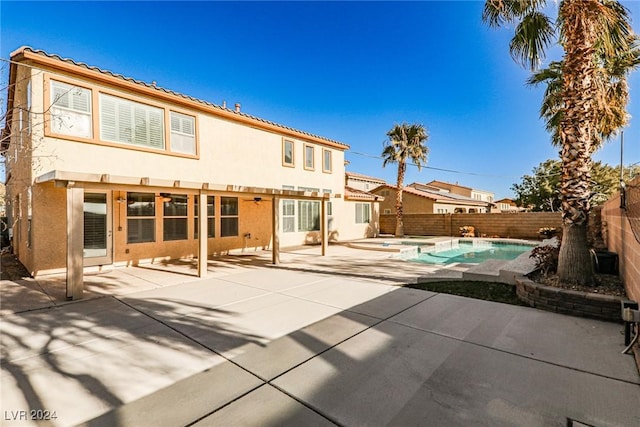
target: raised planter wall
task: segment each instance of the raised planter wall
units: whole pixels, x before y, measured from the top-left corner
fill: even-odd
[[[459,236],[459,228],[463,226],[475,226],[476,235],[490,237],[516,238],[523,239],[542,239],[537,230],[543,227],[554,227],[560,231],[562,227],[562,221],[560,212],[526,212],[522,213],[486,213],[470,214],[466,213],[454,214],[405,214],[403,218],[405,235],[444,236]],[[396,214],[381,214],[380,219],[380,232],[384,234],[395,234]]]
[[[520,300],[532,307],[563,314],[592,318],[617,322],[621,323],[620,304],[621,298],[615,296],[593,293],[582,292],[546,286],[538,284],[526,278],[516,278],[516,291]]]

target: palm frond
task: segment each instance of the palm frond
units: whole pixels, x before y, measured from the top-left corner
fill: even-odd
[[[537,11],[533,11],[522,18],[522,19],[516,28],[514,36],[510,44],[510,52],[512,57],[515,61],[523,66],[533,70],[537,69],[542,60],[545,58],[545,51],[554,39],[555,33],[555,29],[553,23],[549,17]]]

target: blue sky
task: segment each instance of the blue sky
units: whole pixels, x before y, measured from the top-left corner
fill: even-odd
[[[507,47],[514,29],[490,29],[481,22],[482,1],[366,2],[22,2],[4,1],[0,5],[1,57],[6,60],[12,50],[27,45],[105,69],[218,104],[240,102],[244,112],[349,144],[347,171],[376,176],[395,183],[396,167],[382,168],[381,153],[386,133],[395,123],[420,122],[428,128],[430,153],[427,168],[410,167],[405,182],[443,180],[495,192],[497,198],[513,196],[509,187],[545,159],[558,158],[538,114],[543,88],[534,89],[524,85],[529,73],[511,60]],[[636,73],[631,76],[631,124],[625,131],[625,164],[640,162],[640,76]],[[593,157],[606,163],[619,164],[620,144],[617,138]],[[640,2],[622,2],[631,10],[635,31],[640,33]]]

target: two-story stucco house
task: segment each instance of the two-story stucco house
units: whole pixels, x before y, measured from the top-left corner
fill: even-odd
[[[67,271],[67,282],[80,282],[84,267],[135,264],[190,256],[202,261],[207,256],[245,248],[270,248],[276,263],[279,247],[322,242],[323,252],[329,238],[337,240],[360,238],[377,233],[377,202],[345,191],[344,153],[348,145],[246,114],[238,107],[231,109],[25,46],[12,53],[6,126],[1,137],[7,165],[7,208],[12,231],[14,252],[33,275]],[[204,276],[207,263],[199,262],[199,273]]]

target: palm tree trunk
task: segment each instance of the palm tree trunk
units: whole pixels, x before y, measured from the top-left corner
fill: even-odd
[[[406,167],[406,163],[404,161],[400,161],[398,164],[397,188],[396,195],[396,226],[395,237],[404,237],[403,212],[403,199],[402,195],[403,191],[403,185]]]
[[[599,89],[596,83],[595,64],[588,59],[593,57],[597,35],[589,17],[590,9],[597,0],[564,0],[559,14],[565,19],[565,56],[563,66],[563,76],[564,106],[562,122],[560,128],[562,169],[560,194],[561,196],[564,231],[559,255],[558,272],[559,279],[566,283],[593,284],[595,280],[587,239],[587,230],[590,207],[589,192],[591,158],[591,144],[597,139],[597,118],[595,112]]]

